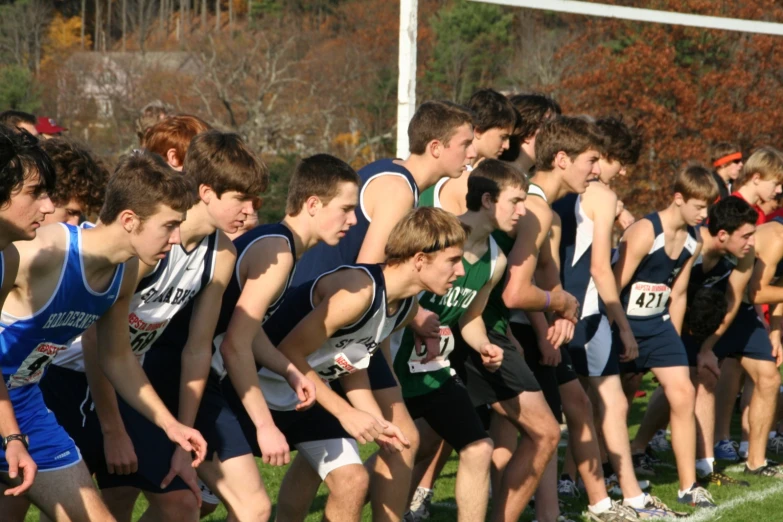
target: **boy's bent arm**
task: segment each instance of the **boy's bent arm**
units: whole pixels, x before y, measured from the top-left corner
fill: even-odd
[[[135,277],[126,277],[123,281],[121,292],[114,304],[97,322],[98,344],[99,342],[98,358],[101,368],[108,378],[112,385],[128,404],[165,431],[168,437],[187,451],[195,451],[197,455],[194,466],[203,461],[206,451],[206,443],[198,432],[179,423],[168,410],[149,382],[139,362],[131,350],[128,326],[129,305],[136,283]],[[126,272],[135,273],[137,260],[133,259],[126,263]]]
[[[682,335],[682,329],[687,303],[687,291],[691,270],[696,259],[699,257],[702,245],[700,240],[694,251],[693,255],[689,258],[674,281],[670,297],[671,301],[669,308],[669,313],[673,325],[679,335]]]
[[[783,232],[778,232],[781,228],[780,224],[774,223],[762,225],[756,233],[756,250],[757,260],[749,286],[749,294],[751,301],[755,304],[775,304],[783,302],[783,289],[772,282],[776,280],[775,273],[778,265],[783,259]]]

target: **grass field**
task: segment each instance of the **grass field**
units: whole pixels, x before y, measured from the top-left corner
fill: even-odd
[[[761,478],[749,478],[742,475],[742,465],[731,465],[724,471],[737,478],[741,478],[751,483],[751,488],[729,487],[709,487],[710,491],[718,504],[718,509],[709,511],[702,510],[683,520],[694,522],[717,520],[722,522],[773,521],[783,521],[783,481]],[[457,461],[453,455],[436,486],[431,522],[443,522],[456,520],[454,490]],[[657,469],[650,492],[680,512],[693,510],[676,503],[677,491],[677,480],[672,453],[661,455],[666,464]],[[265,467],[261,468],[264,480],[274,502],[278,489],[286,468]],[[635,401],[631,414],[630,433],[633,437],[646,408],[646,397]],[[322,487],[306,521],[313,522],[321,520],[327,490]],[[568,517],[579,522],[585,520],[580,515],[586,508],[586,503],[577,501],[568,504]],[[227,518],[222,504],[216,512],[203,520],[211,522],[221,522]],[[134,521],[138,520],[147,505],[142,497],[136,507]],[[363,457],[367,457],[375,451],[375,445],[368,445],[361,448]],[[655,387],[649,374],[644,381],[644,389],[651,392]],[[520,520],[526,522],[533,519],[533,512],[528,509]],[[38,515],[31,510],[25,522],[38,521]],[[371,520],[370,508],[365,508],[363,520]],[[739,426],[735,420],[731,432],[739,434]],[[768,457],[778,460],[774,454]],[[561,459],[563,451],[561,447],[560,453]],[[735,441],[740,437],[735,435]]]

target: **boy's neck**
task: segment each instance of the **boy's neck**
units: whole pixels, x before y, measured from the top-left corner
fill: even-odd
[[[562,182],[562,173],[556,170],[543,172],[538,170],[529,181],[541,188],[545,195],[549,206],[572,191]]]
[[[395,159],[395,163],[407,169],[411,174],[414,179],[419,190],[421,192],[433,186],[443,177],[448,175],[440,166],[437,161],[423,155],[412,154],[405,160]]]
[[[703,244],[701,252],[702,257],[711,259],[723,257],[726,253],[725,249],[721,247],[721,245],[717,237],[711,235],[706,225],[699,228]]]
[[[296,256],[297,260],[307,251],[320,242],[320,238],[311,232],[309,220],[312,218],[303,211],[295,216],[286,215],[281,222],[285,226],[290,230],[294,239]]]
[[[514,162],[515,165],[520,168],[525,175],[529,174],[535,163],[535,161],[528,156],[524,151],[520,150],[520,154]]]
[[[404,263],[393,265],[383,265],[383,272],[385,283],[387,302],[390,306],[399,301],[418,294],[425,289],[421,283],[417,271],[412,269],[409,265],[412,261],[410,260]]]
[[[202,201],[198,201],[192,208],[188,210],[186,219],[180,226],[180,232],[181,244],[184,249],[189,251],[204,239],[203,238],[213,233],[217,230],[212,217],[209,213],[206,204]]]
[[[754,189],[749,182],[741,187],[738,188],[737,191],[749,204],[754,205],[758,204],[759,197]]]
[[[676,230],[686,230],[688,226],[682,217],[681,211],[680,210],[676,203],[672,202],[669,207],[659,212],[662,222],[664,222],[666,226],[673,228]]]
[[[497,228],[495,223],[482,212],[468,211],[458,217],[462,223],[471,227],[471,231],[466,240],[464,251],[471,251],[481,249],[493,231]]]
[[[137,255],[130,244],[130,234],[117,222],[107,225],[99,223],[93,228],[82,229],[82,257],[91,260],[91,266],[103,265],[107,266],[116,266],[126,262]]]

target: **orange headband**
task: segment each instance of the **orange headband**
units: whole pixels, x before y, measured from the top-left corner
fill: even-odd
[[[713,164],[714,167],[717,168],[721,167],[736,160],[742,160],[742,155],[741,151],[736,153],[733,153],[722,157],[716,160]]]

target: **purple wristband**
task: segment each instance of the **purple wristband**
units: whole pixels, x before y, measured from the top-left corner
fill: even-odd
[[[546,296],[546,300],[545,305],[543,309],[545,311],[549,308],[551,300],[551,295],[549,291],[545,291]]]

